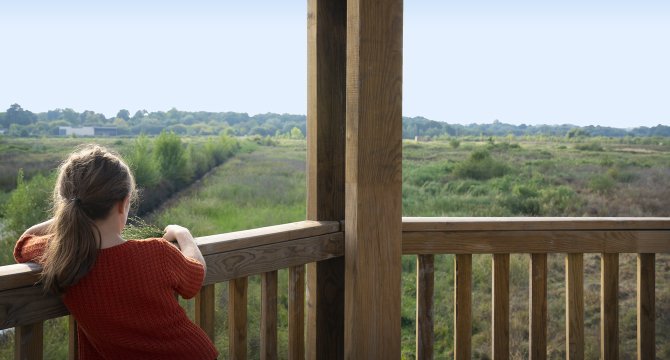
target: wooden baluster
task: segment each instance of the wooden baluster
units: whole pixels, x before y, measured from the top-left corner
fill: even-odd
[[[305,360],[305,342],[304,337],[305,319],[304,314],[305,292],[305,265],[289,268],[289,303],[288,307],[289,317],[288,321],[289,331],[288,359],[292,360]]]
[[[454,318],[454,352],[456,360],[471,359],[472,314],[471,306],[472,288],[472,254],[457,254],[455,257],[455,277],[454,275],[455,287]]]
[[[277,360],[277,285],[278,271],[262,273],[261,278],[261,322],[260,351],[262,360]]]
[[[15,327],[15,360],[41,360],[43,357],[43,322],[39,322],[37,323]]]
[[[583,273],[583,254],[579,253],[570,253],[566,255],[566,265],[565,263],[566,280],[566,359],[571,360],[579,360],[584,359],[584,320]]]
[[[416,320],[416,360],[429,359],[433,359],[434,343],[433,297],[434,291],[434,255],[418,255],[417,259]]]
[[[492,267],[492,349],[493,359],[509,359],[509,274],[510,254],[493,254]]]
[[[601,359],[619,359],[619,353],[618,348],[619,344],[618,317],[618,308],[619,258],[618,253],[603,253],[601,257]]]
[[[78,360],[78,340],[77,323],[73,316],[68,316],[69,324],[68,348],[68,360]]]
[[[228,311],[229,327],[228,331],[229,341],[229,358],[235,360],[243,360],[247,359],[247,297],[248,277],[234,279],[229,281],[229,294]]]
[[[547,254],[531,254],[530,270],[529,273],[530,277],[529,298],[529,327],[530,331],[529,338],[529,356],[531,360],[545,360],[547,357],[547,267]]]
[[[215,339],[215,284],[203,286],[195,299],[195,322],[208,336],[214,343]]]
[[[637,356],[638,360],[656,359],[655,348],[655,254],[651,253],[637,254]]]

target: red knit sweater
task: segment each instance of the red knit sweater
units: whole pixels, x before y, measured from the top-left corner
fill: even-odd
[[[148,239],[144,240],[130,240],[114,247],[100,250],[96,261],[90,272],[76,284],[66,290],[63,299],[65,305],[78,322],[79,359],[199,359],[214,360],[218,354],[213,344],[204,332],[190,320],[175,298],[175,292],[189,299],[198,293],[204,277],[204,268],[199,262],[187,257],[164,239]],[[20,238],[14,250],[14,256],[17,262],[39,261],[49,237],[28,235]]]

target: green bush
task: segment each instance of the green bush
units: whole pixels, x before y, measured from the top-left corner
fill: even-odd
[[[597,193],[604,194],[611,192],[615,185],[615,180],[611,176],[598,174],[592,177],[589,181],[589,188],[593,191]]]
[[[475,150],[466,161],[457,164],[454,170],[454,174],[459,178],[466,178],[478,180],[487,180],[492,178],[501,177],[510,171],[510,168],[505,164],[492,158],[490,154],[487,150]]]
[[[600,152],[604,151],[604,148],[598,143],[593,142],[589,143],[579,144],[575,145],[575,149],[583,151],[595,151]]]
[[[154,159],[151,154],[150,140],[145,135],[141,135],[135,139],[133,149],[128,157],[128,161],[139,187],[147,188],[156,185],[160,179],[160,175]]]
[[[186,151],[179,136],[172,132],[167,132],[163,131],[156,139],[154,143],[154,157],[157,163],[158,168],[163,178],[178,186],[187,183],[191,178],[187,163],[187,156]]]
[[[20,234],[27,228],[48,218],[51,204],[51,198],[55,184],[55,178],[53,175],[46,177],[41,174],[38,174],[28,181],[24,181],[23,170],[20,168],[17,178],[17,186],[15,190],[10,193],[9,198],[5,204],[4,211],[6,221],[5,226],[5,230],[15,236]]]

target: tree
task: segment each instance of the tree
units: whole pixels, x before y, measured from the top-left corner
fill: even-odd
[[[126,122],[129,121],[130,117],[130,115],[129,111],[125,109],[122,109],[117,113],[116,118],[120,118],[126,121]]]
[[[5,114],[5,121],[7,124],[28,125],[33,123],[37,120],[37,116],[31,112],[23,109],[19,104],[12,104]]]
[[[297,127],[294,127],[291,129],[290,136],[293,139],[304,139],[304,136],[301,130]]]

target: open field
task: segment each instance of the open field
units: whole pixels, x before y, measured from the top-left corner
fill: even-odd
[[[407,216],[670,216],[670,185],[670,143],[637,145],[602,139],[599,143],[589,139],[572,142],[562,140],[520,139],[506,137],[469,141],[455,139],[425,143],[405,142],[403,158],[403,213]],[[184,192],[169,206],[150,216],[149,221],[161,227],[169,223],[184,224],[198,236],[301,220],[305,217],[305,142],[283,140],[277,147],[260,146],[252,152],[239,154],[220,166],[197,185]],[[453,348],[453,255],[440,255],[435,258],[435,315],[436,359],[448,358]],[[491,257],[487,255],[473,256],[473,313],[473,354],[480,359],[490,358]],[[527,359],[528,255],[512,255],[510,281],[512,358]],[[550,359],[565,359],[563,253],[549,257],[549,339]],[[635,354],[635,256],[623,253],[620,259],[620,317],[621,359],[633,359]],[[598,358],[600,263],[598,254],[586,254],[585,259],[585,327],[587,349],[586,358]],[[657,255],[657,357],[670,359],[670,259],[667,254]],[[402,332],[403,358],[414,359],[415,299],[415,256],[403,256]],[[251,277],[249,287],[249,358],[258,358],[260,291],[259,277]],[[218,284],[217,289],[217,345],[224,359],[227,355],[227,284]],[[280,358],[286,358],[286,335],[287,273],[279,271],[279,331]],[[57,354],[63,341],[54,334],[61,325],[45,325],[47,333],[46,353]],[[0,352],[1,359],[8,346],[7,339]],[[184,305],[192,309],[190,301]]]

